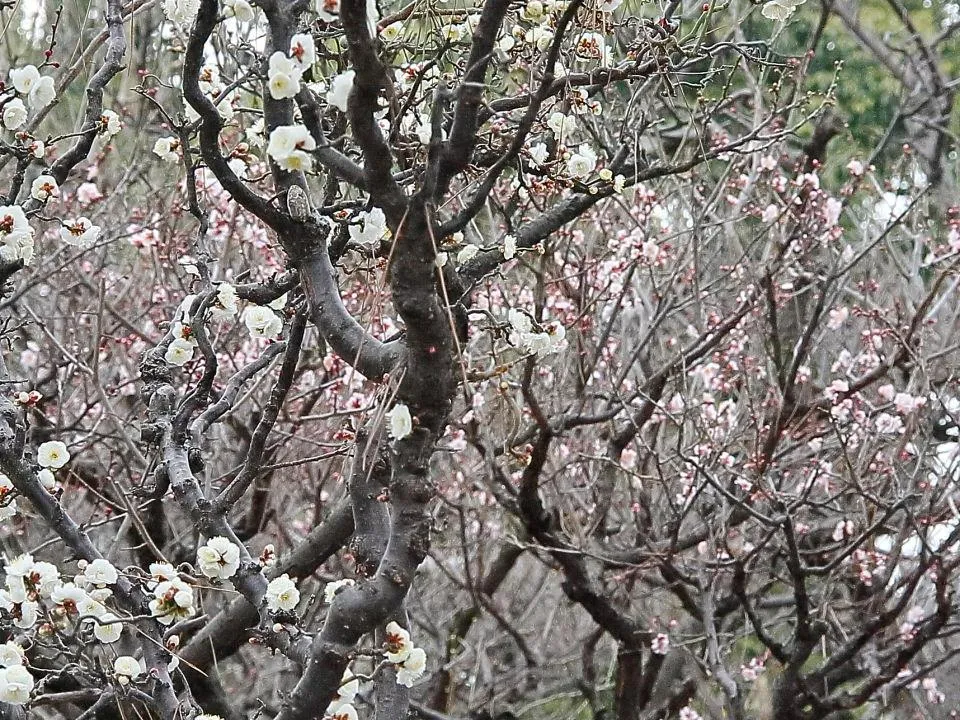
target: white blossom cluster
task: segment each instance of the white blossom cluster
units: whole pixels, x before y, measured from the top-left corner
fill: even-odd
[[[396,683],[411,688],[415,682],[422,677],[426,669],[426,654],[424,650],[413,645],[408,631],[395,622],[391,622],[386,627],[386,638],[383,650],[384,658],[396,669]],[[328,706],[324,715],[325,720],[358,720],[358,715],[353,703],[360,689],[360,681],[348,667],[344,673],[335,698]]]
[[[307,34],[297,34],[292,37],[289,52],[276,51],[270,56],[268,66],[268,87],[271,97],[278,99],[292,98],[300,92],[302,75],[316,62],[316,51],[313,37]]]
[[[182,366],[194,358],[198,344],[191,327],[190,309],[197,295],[188,295],[181,303],[174,316],[170,331],[172,338],[165,352],[165,361],[171,365]],[[276,313],[285,306],[287,298],[285,294],[265,306],[255,305],[248,305],[243,312],[241,318],[251,338],[275,339],[283,330],[283,318]],[[234,319],[239,312],[239,298],[233,284],[223,282],[217,285],[217,293],[207,311],[210,318],[218,322],[228,322]]]
[[[36,65],[27,64],[9,69],[9,83],[5,88],[6,93],[0,92],[0,123],[5,129],[18,132],[17,137],[37,160],[43,160],[46,149],[43,142],[31,138],[24,128],[28,118],[28,105],[36,113],[56,101],[56,88],[52,76],[44,75]],[[31,264],[35,253],[34,234],[23,206],[12,204],[0,207],[0,260],[7,262],[21,261],[25,264]],[[59,236],[64,243],[82,248],[90,247],[99,238],[101,229],[85,217],[62,220]],[[57,180],[49,172],[42,172],[30,183],[30,199],[42,204],[61,195]],[[119,116],[111,110],[105,110],[95,124],[96,142],[100,145],[108,141],[123,128]]]
[[[150,612],[162,624],[168,626],[196,615],[193,588],[179,577],[179,573],[172,565],[165,563],[152,563],[149,568],[151,577],[146,586],[152,595],[149,605]]]
[[[36,111],[45,107],[56,99],[56,90],[52,76],[42,75],[36,66],[29,64],[18,68],[11,68],[9,72],[10,84],[16,93],[16,97],[11,98],[3,104],[2,117],[2,124],[8,130],[17,130],[25,123],[28,117],[27,103]]]
[[[415,681],[423,675],[426,669],[426,654],[424,650],[413,645],[409,631],[403,628],[396,622],[391,622],[386,627],[386,641],[384,651],[385,658],[396,667],[397,673],[396,682],[407,687],[412,687]]]
[[[542,356],[547,355],[562,349],[565,338],[565,328],[560,322],[554,321],[547,323],[540,328],[536,328],[532,319],[528,314],[515,308],[508,311],[509,333],[508,339],[511,345],[525,352]]]
[[[35,560],[31,554],[23,554],[4,562],[4,586],[0,591],[0,607],[17,627],[23,630],[40,630],[40,624],[65,629],[79,625],[91,629],[94,639],[101,644],[113,644],[122,637],[123,624],[119,616],[107,608],[113,597],[112,587],[120,580],[120,573],[110,562],[101,558],[78,562],[79,572],[70,580],[63,579],[57,567],[48,562]],[[0,703],[21,704],[28,702],[35,680],[26,667],[23,649],[13,641],[0,646]],[[64,450],[59,453],[61,458],[66,455]],[[50,453],[56,455],[57,447]]]
[[[29,265],[34,257],[34,232],[28,221],[22,208],[16,204],[9,206],[0,206],[0,260],[8,262],[20,260]]]

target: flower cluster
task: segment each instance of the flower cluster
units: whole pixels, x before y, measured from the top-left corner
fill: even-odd
[[[44,617],[45,621],[39,631],[75,627],[75,622],[92,629],[93,638],[100,643],[109,644],[118,641],[122,635],[123,625],[120,617],[106,608],[113,596],[111,587],[119,581],[120,575],[117,569],[105,559],[97,558],[89,562],[82,560],[78,563],[79,573],[70,581],[63,580],[58,569],[51,563],[35,560],[31,554],[23,554],[4,563],[5,588],[0,590],[0,608],[14,625],[23,630],[32,630]],[[0,702],[22,704],[28,701],[34,682],[24,666],[24,651],[12,641],[0,647]]]
[[[19,96],[8,100],[3,106],[2,117],[3,126],[9,130],[15,130],[19,128],[26,122],[28,114],[23,98],[27,101],[34,110],[40,110],[56,100],[56,92],[53,77],[42,75],[36,66],[29,64],[19,68],[11,68],[9,75],[11,85]]]
[[[174,567],[165,563],[154,563],[150,565],[151,581],[147,584],[153,596],[149,604],[150,613],[163,625],[171,625],[179,621],[196,615],[193,590],[191,586],[182,580]]]
[[[267,147],[267,153],[280,168],[292,172],[310,172],[313,168],[313,158],[309,153],[316,149],[316,142],[307,129],[301,125],[284,125],[276,128],[271,131]]]
[[[359,679],[347,668],[343,675],[335,697],[328,706],[324,715],[325,720],[358,720],[358,714],[353,704],[360,688]]]
[[[292,98],[300,92],[302,75],[316,62],[316,52],[313,37],[306,34],[295,34],[291,40],[290,50],[288,54],[278,51],[274,52],[269,59],[268,68],[268,86],[271,97],[278,99]]]
[[[35,683],[34,678],[25,666],[25,656],[23,648],[11,641],[0,647],[0,691],[0,702],[15,705],[22,705],[28,702]]]
[[[242,319],[252,338],[274,338],[282,331],[283,321],[270,306],[249,305],[243,312]]]
[[[16,204],[9,206],[0,206],[0,260],[11,262],[20,260],[29,265],[34,255],[34,232],[30,225],[22,208]]]
[[[424,674],[426,667],[426,654],[424,650],[413,645],[408,631],[395,622],[391,622],[386,627],[386,638],[384,652],[386,659],[397,667],[396,683],[410,687]]]
[[[516,309],[512,309],[508,311],[509,333],[509,341],[511,345],[527,353],[545,355],[558,351],[562,348],[565,338],[565,328],[560,322],[554,321],[540,327],[535,327],[532,318],[524,312]]]

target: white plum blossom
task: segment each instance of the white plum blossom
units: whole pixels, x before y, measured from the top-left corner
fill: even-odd
[[[505,35],[504,37],[497,41],[496,48],[498,51],[498,56],[501,62],[507,62],[509,59],[509,54],[516,46],[516,39],[510,35]]]
[[[402,663],[409,655],[414,648],[409,632],[393,620],[385,628],[386,635],[384,653],[388,661],[395,664]]]
[[[211,538],[197,550],[197,560],[200,571],[208,578],[217,579],[227,579],[235,575],[239,568],[240,562],[240,548],[224,536],[216,536]]]
[[[449,42],[454,43],[460,42],[464,38],[468,31],[468,28],[463,24],[447,24],[440,29],[439,34],[441,38]]]
[[[337,690],[337,694],[328,706],[325,716],[331,717],[343,706],[352,704],[360,688],[359,680],[348,667],[342,675],[341,682]]]
[[[14,260],[22,258],[26,259],[24,253],[28,252],[32,258],[33,238],[33,230],[30,225],[23,210],[20,206],[14,205],[12,206],[0,206],[0,257],[5,260]]]
[[[399,21],[396,21],[383,28],[380,34],[381,39],[385,42],[393,42],[400,39],[403,33],[404,27],[403,23]]]
[[[56,566],[51,563],[43,561],[35,561],[31,554],[23,554],[13,559],[6,568],[8,589],[13,593],[29,591],[42,597],[50,597],[55,590],[60,586],[60,575]]]
[[[508,340],[514,346],[526,352],[542,355],[549,354],[560,349],[565,338],[565,328],[558,322],[549,323],[540,331],[534,329],[533,322],[529,315],[515,308],[514,308],[508,311],[508,321],[510,325]]]
[[[98,134],[108,140],[119,133],[122,129],[122,124],[117,113],[109,109],[103,111],[99,123]]]
[[[397,684],[403,685],[409,688],[423,675],[426,669],[426,653],[422,648],[416,647],[411,649],[409,653],[397,669],[396,680]]]
[[[56,587],[51,594],[51,600],[58,606],[58,610],[68,617],[85,614],[84,610],[90,608],[91,599],[84,589],[78,587],[74,582],[68,582]]]
[[[595,60],[605,64],[610,62],[612,55],[609,47],[607,46],[604,35],[594,32],[584,32],[576,40],[574,46],[577,57],[584,60]]]
[[[24,95],[29,94],[40,79],[41,75],[36,66],[29,64],[19,68],[11,68],[9,72],[10,81],[17,93]]]
[[[280,51],[272,53],[269,60],[268,73],[268,84],[270,95],[275,99],[293,98],[300,90],[300,82],[303,70],[300,64]]]
[[[387,414],[387,419],[389,423],[389,432],[391,437],[396,440],[400,440],[412,434],[413,428],[412,417],[408,406],[402,403],[396,403]]]
[[[288,574],[284,573],[268,583],[265,596],[268,609],[274,612],[283,611],[291,611],[295,609],[300,600],[300,593],[296,586],[295,581],[290,578]]]
[[[174,578],[160,582],[153,589],[154,598],[149,603],[151,613],[162,625],[170,625],[180,620],[194,616],[197,612],[193,606],[193,592],[190,586],[175,576]],[[151,573],[155,575],[153,566],[161,564],[152,564]],[[164,566],[164,570],[171,566]]]
[[[539,25],[530,28],[524,34],[523,39],[527,44],[536,47],[537,50],[546,51],[550,46],[554,38],[554,34],[549,28]]]
[[[26,107],[20,98],[14,98],[6,103],[3,107],[2,116],[2,121],[5,128],[9,130],[17,130],[26,120],[28,115]]]
[[[329,90],[326,95],[326,99],[329,104],[337,108],[342,112],[346,112],[349,94],[353,86],[356,71],[348,70],[336,76],[331,82]]]
[[[566,115],[560,112],[553,112],[547,120],[547,126],[554,134],[558,140],[562,142],[577,130],[577,120],[571,115]]]
[[[28,702],[35,683],[34,678],[24,665],[13,665],[0,670],[0,702],[15,705],[22,705]]]
[[[38,110],[43,108],[52,103],[56,98],[56,90],[53,78],[49,76],[42,76],[29,93],[29,100],[30,104],[33,108]]]
[[[337,581],[332,581],[326,584],[324,590],[324,602],[328,604],[332,603],[337,592],[342,588],[355,585],[355,581],[349,578],[345,578]]]
[[[544,22],[550,18],[545,9],[544,4],[541,0],[528,0],[520,14],[520,17],[527,22],[536,23]]]
[[[571,155],[567,162],[567,170],[570,175],[575,178],[584,178],[595,170],[598,158],[595,152],[589,145],[584,144],[579,147],[577,152]]]
[[[49,468],[42,468],[37,474],[37,479],[40,480],[40,483],[47,492],[52,492],[57,489],[57,479]]]
[[[317,58],[314,40],[310,34],[296,34],[291,38],[290,49],[290,55],[293,60],[301,70],[305,71],[316,63]]]
[[[239,300],[235,287],[229,283],[220,283],[217,287],[218,291],[214,303],[210,307],[210,315],[214,320],[223,321],[231,320],[235,317],[239,310],[238,302]]]
[[[164,137],[156,140],[154,144],[152,152],[166,162],[175,163],[180,159],[177,151],[180,145],[180,139],[173,137]]]
[[[134,657],[126,655],[117,657],[114,663],[114,673],[118,682],[122,685],[126,685],[132,680],[138,677],[142,672],[139,661]]]
[[[539,165],[543,165],[549,157],[549,152],[545,143],[540,142],[531,146],[528,150],[530,157]]]
[[[8,641],[0,646],[0,666],[4,667],[8,667],[16,665],[23,665],[25,657],[25,652],[22,646],[13,641]]]
[[[31,183],[31,197],[43,203],[50,198],[58,196],[60,192],[59,187],[55,179],[51,175],[45,174],[41,174]]]
[[[118,641],[122,635],[123,627],[122,622],[111,622],[118,620],[117,616],[108,612],[100,616],[93,624],[93,629],[94,635],[99,642],[106,644],[110,644]]]
[[[388,231],[387,222],[383,211],[379,208],[374,208],[369,211],[358,213],[357,217],[358,223],[352,223],[348,229],[350,240],[356,243],[368,244],[378,242]]]
[[[311,171],[313,167],[313,157],[308,153],[316,148],[316,142],[307,129],[301,125],[290,125],[288,126],[280,126],[271,131],[267,147],[267,154],[282,168],[289,171]]]
[[[219,74],[219,70],[215,65],[207,63],[200,70],[198,77],[198,84],[202,92],[209,95],[216,95],[221,92]]]
[[[71,220],[67,220],[60,229],[59,233],[61,240],[70,245],[85,249],[90,247],[96,242],[99,237],[101,232],[101,228],[93,223],[86,217],[81,217]]]
[[[154,582],[153,585],[148,585],[149,589],[153,589],[157,583],[177,579],[179,578],[179,574],[176,568],[172,564],[156,562],[150,564],[149,569],[151,577]]]
[[[6,590],[0,590],[0,609],[4,610],[12,617],[14,625],[22,629],[28,629],[33,627],[36,623],[38,619],[39,605],[36,601],[29,600],[22,596],[18,596]]]
[[[84,581],[92,585],[101,587],[115,584],[118,580],[119,574],[116,568],[108,561],[99,557],[83,567],[83,577]]]
[[[270,307],[251,305],[244,310],[242,319],[252,338],[274,338],[282,331],[283,321]]]
[[[168,364],[181,367],[192,359],[196,348],[195,344],[183,338],[175,338],[169,345],[164,355],[164,359]]]
[[[56,469],[62,468],[70,459],[70,454],[65,444],[61,441],[46,441],[37,448],[37,462],[42,467]]]

